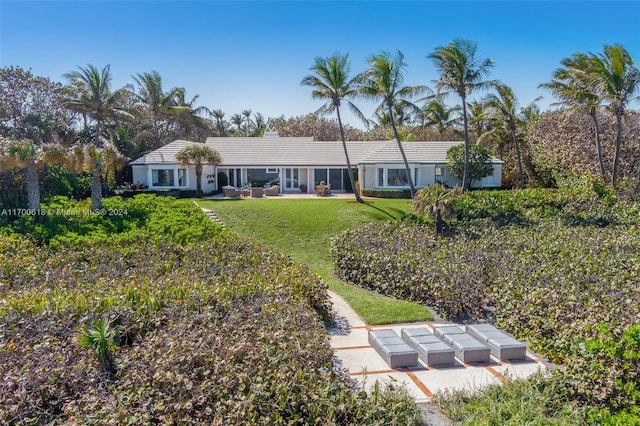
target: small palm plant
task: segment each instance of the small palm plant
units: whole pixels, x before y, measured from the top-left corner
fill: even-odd
[[[118,348],[118,340],[117,330],[111,326],[109,322],[103,319],[85,326],[78,338],[78,342],[81,347],[88,347],[93,348],[99,361],[101,370],[111,376],[115,375],[116,370],[113,355],[114,350]]]
[[[433,217],[436,227],[436,235],[441,235],[444,231],[444,219],[450,217],[453,213],[451,204],[451,200],[460,195],[462,191],[461,187],[449,188],[439,184],[421,190],[413,202],[413,206],[416,211]]]

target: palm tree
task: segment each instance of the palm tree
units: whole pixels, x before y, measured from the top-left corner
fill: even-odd
[[[36,212],[40,207],[40,187],[39,172],[45,164],[56,163],[62,163],[65,154],[65,150],[61,145],[50,143],[39,143],[29,139],[16,140],[0,138],[0,165],[2,169],[8,170],[15,169],[24,171],[27,192],[28,208]]]
[[[256,137],[262,137],[269,124],[269,120],[264,118],[263,114],[258,112],[254,114],[254,119],[253,121],[254,127],[252,135]]]
[[[189,101],[186,100],[186,90],[180,87],[175,96],[175,103],[170,108],[170,113],[176,125],[176,138],[183,138],[200,137],[204,134],[208,134],[209,128],[207,122],[201,115],[210,115],[209,109],[204,106],[196,107],[195,104],[200,95],[196,95]],[[197,130],[201,130],[200,134]]]
[[[244,121],[244,117],[240,114],[235,114],[233,115],[232,115],[230,120],[232,124],[233,124],[237,127],[236,128],[234,132],[235,134],[240,135],[240,132],[242,128]]]
[[[240,112],[245,118],[246,126],[245,128],[246,136],[249,136],[251,128],[252,122],[250,117],[252,112],[249,108],[248,110],[244,110]]]
[[[559,98],[561,101],[552,105],[562,105],[571,109],[582,110],[586,110],[592,120],[594,127],[594,134],[597,154],[600,170],[601,178],[605,180],[605,171],[602,153],[599,122],[597,116],[597,109],[601,106],[602,100],[598,93],[592,88],[590,82],[591,74],[590,69],[591,65],[591,61],[589,56],[583,53],[576,53],[572,57],[563,59],[560,63],[564,66],[553,72],[553,81],[539,85],[539,87],[545,88],[551,91],[555,97]]]
[[[469,180],[469,139],[466,97],[476,89],[486,87],[494,83],[485,79],[493,65],[493,60],[476,57],[477,43],[460,38],[456,38],[446,46],[439,46],[427,57],[432,59],[440,74],[439,80],[436,82],[438,93],[444,93],[455,92],[460,96],[462,105],[465,148],[465,154],[464,169],[462,185],[464,190],[468,189],[471,184]]]
[[[195,164],[196,181],[197,189],[196,194],[199,198],[202,195],[201,182],[203,164],[212,164],[216,167],[222,160],[218,152],[203,144],[197,143],[184,148],[176,154],[176,160],[185,165]]]
[[[102,189],[101,174],[103,166],[103,159],[97,150],[104,144],[103,137],[105,122],[121,110],[120,101],[127,93],[125,89],[121,89],[111,92],[111,79],[110,66],[107,65],[101,70],[90,64],[85,68],[79,67],[79,71],[73,71],[64,75],[69,84],[63,88],[61,92],[64,105],[71,110],[92,118],[96,124],[93,145],[96,149],[91,157],[91,208],[96,211],[102,207]]]
[[[488,118],[484,103],[473,100],[475,101],[467,103],[468,124],[471,132],[475,137],[477,143],[484,132],[485,133],[488,129]],[[459,107],[461,112],[462,108]]]
[[[350,54],[343,55],[339,52],[329,57],[316,57],[314,64],[310,69],[313,74],[305,77],[300,84],[313,87],[312,95],[314,99],[326,100],[326,103],[314,114],[323,115],[336,111],[336,113],[351,186],[354,190],[355,197],[358,203],[364,203],[356,188],[353,170],[348,153],[345,137],[344,129],[341,118],[340,109],[343,99],[352,111],[365,122],[367,122],[360,110],[348,99],[357,96],[357,78],[350,78]]]
[[[422,109],[424,116],[424,126],[432,126],[436,128],[441,138],[444,140],[448,130],[454,129],[459,123],[459,119],[455,116],[461,109],[459,106],[449,107],[439,98],[431,101],[424,105]]]
[[[158,72],[154,71],[150,73],[142,73],[132,77],[138,86],[138,93],[133,93],[136,99],[148,112],[153,136],[152,148],[157,148],[163,145],[169,133],[171,121],[170,110],[176,103],[176,97],[181,88],[174,88],[165,93],[162,84],[162,78]]]
[[[604,52],[598,55],[591,54],[589,72],[589,81],[594,89],[608,104],[608,108],[616,119],[616,136],[612,175],[612,186],[616,187],[617,181],[617,174],[622,138],[622,120],[627,104],[633,100],[635,94],[640,87],[640,71],[635,67],[633,59],[623,46],[617,44],[604,46]]]
[[[457,187],[450,189],[441,184],[439,184],[422,189],[412,203],[414,210],[420,213],[427,214],[434,218],[436,229],[436,235],[441,235],[444,231],[444,219],[452,215],[452,210],[451,201],[461,194],[461,188]]]
[[[220,109],[216,109],[211,111],[211,115],[214,119],[215,121],[215,125],[218,132],[219,136],[226,136],[227,131],[226,126],[227,123],[224,119],[225,113]]]
[[[511,88],[503,83],[499,83],[494,86],[498,94],[490,94],[486,97],[484,102],[492,124],[491,128],[486,134],[503,129],[507,131],[510,135],[514,144],[518,164],[519,180],[519,184],[518,189],[523,189],[524,185],[524,177],[521,152],[517,133],[517,129],[520,121],[517,110],[518,106],[518,101]],[[532,104],[539,100],[538,97]]]
[[[396,103],[417,113],[421,113],[420,108],[407,99],[424,94],[430,91],[426,86],[404,86],[404,73],[407,66],[402,53],[398,51],[393,55],[388,52],[383,51],[378,54],[371,55],[368,59],[370,68],[358,76],[360,83],[359,92],[363,97],[373,99],[383,99],[375,113],[387,110],[389,120],[403,160],[412,198],[414,197],[415,189],[409,165],[398,133],[394,116],[394,109]]]

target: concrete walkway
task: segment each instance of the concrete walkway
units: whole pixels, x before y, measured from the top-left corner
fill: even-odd
[[[339,369],[343,371],[353,380],[354,384],[368,391],[372,388],[376,381],[386,384],[393,383],[402,383],[419,404],[426,402],[438,391],[465,389],[473,391],[494,383],[503,383],[515,378],[524,378],[536,372],[547,368],[541,359],[532,352],[527,351],[527,359],[522,361],[504,362],[492,357],[489,363],[463,364],[457,357],[453,367],[427,367],[421,360],[421,365],[416,367],[392,369],[368,343],[368,330],[386,328],[393,329],[399,336],[402,328],[429,327],[432,331],[435,325],[452,325],[445,322],[415,322],[417,323],[368,326],[360,316],[337,294],[330,292],[331,299],[336,315],[336,326],[328,330],[331,336],[330,343],[334,353],[334,361]]]

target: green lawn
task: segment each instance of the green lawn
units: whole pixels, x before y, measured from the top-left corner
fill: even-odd
[[[380,199],[371,200],[365,205],[360,205],[349,199],[243,199],[241,200],[198,200],[198,204],[215,212],[223,221],[228,229],[244,235],[257,242],[263,243],[289,255],[298,261],[307,265],[327,282],[331,290],[341,295],[363,318],[369,325],[417,321],[433,319],[430,311],[421,305],[384,297],[344,283],[334,277],[332,260],[329,253],[330,239],[341,231],[355,224],[372,221],[401,219],[410,209],[408,200]]]

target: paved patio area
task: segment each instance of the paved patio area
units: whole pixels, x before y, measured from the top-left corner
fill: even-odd
[[[455,366],[440,368],[428,367],[422,363],[417,367],[392,369],[377,353],[368,342],[368,331],[372,329],[391,328],[399,335],[402,328],[428,327],[432,330],[435,325],[452,325],[444,322],[430,322],[403,324],[368,326],[339,295],[331,293],[331,297],[337,316],[337,326],[330,329],[331,343],[338,366],[346,370],[347,374],[365,390],[370,390],[377,380],[384,384],[393,383],[403,383],[418,403],[426,402],[437,392],[449,389],[454,390],[461,389],[476,390],[493,383],[502,383],[515,378],[525,378],[541,369],[548,369],[541,358],[527,350],[527,359],[522,361],[504,362],[492,357],[489,363],[464,364],[456,358]]]

